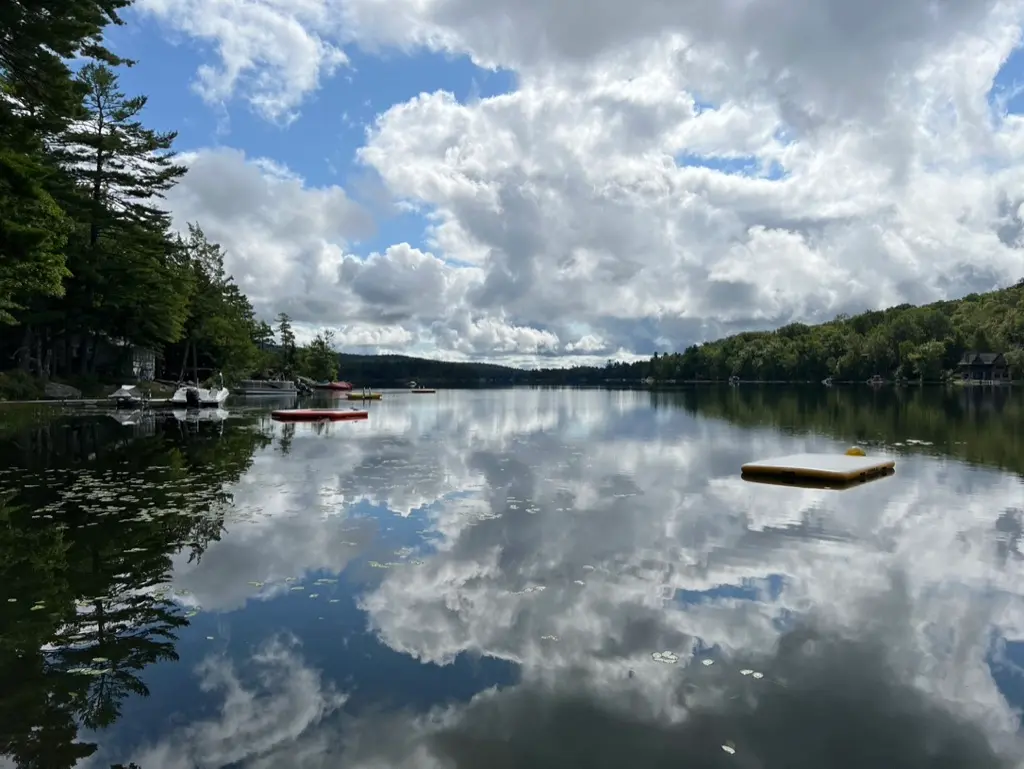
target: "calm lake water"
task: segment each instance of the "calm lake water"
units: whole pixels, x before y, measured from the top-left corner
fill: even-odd
[[[325,426],[274,424],[260,407],[232,406],[225,422],[191,423],[164,416],[127,425],[110,415],[64,416],[46,425],[20,428],[0,415],[0,766],[189,769],[196,767],[569,769],[574,767],[792,769],[918,767],[981,769],[1021,766],[1020,711],[1024,703],[1024,391],[780,389],[740,387],[667,394],[560,390],[440,391],[435,397],[396,394],[370,406],[369,421]],[[897,475],[843,491],[778,487],[741,481],[738,466],[749,460],[805,451],[840,452],[854,443],[897,460]]]

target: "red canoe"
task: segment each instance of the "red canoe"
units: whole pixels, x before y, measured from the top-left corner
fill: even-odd
[[[359,420],[368,418],[368,411],[362,410],[320,409],[286,409],[284,410],[276,410],[271,413],[272,419],[280,421],[330,421]]]

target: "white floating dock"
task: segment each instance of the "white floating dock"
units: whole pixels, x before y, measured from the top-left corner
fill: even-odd
[[[896,462],[892,459],[840,454],[797,454],[779,458],[752,462],[742,465],[741,470],[744,475],[782,478],[848,482],[865,480],[892,473]]]

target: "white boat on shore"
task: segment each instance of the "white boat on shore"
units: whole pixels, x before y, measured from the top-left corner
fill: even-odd
[[[201,387],[194,383],[180,385],[167,402],[170,406],[183,406],[189,409],[202,408],[217,408],[221,406],[227,401],[230,391],[223,386],[222,378],[219,387],[207,388]]]

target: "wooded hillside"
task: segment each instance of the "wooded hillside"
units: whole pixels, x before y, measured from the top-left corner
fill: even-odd
[[[744,333],[689,348],[682,352],[655,356],[649,364],[636,366],[636,374],[647,372],[658,380],[725,380],[732,376],[753,380],[818,381],[832,375],[836,380],[862,381],[878,373],[885,378],[902,377],[936,381],[955,368],[965,351],[1003,352],[1016,377],[1024,376],[1024,279],[1015,286],[983,294],[972,294],[958,300],[944,301],[918,307],[907,305],[842,317],[820,325],[791,324],[773,331]]]

